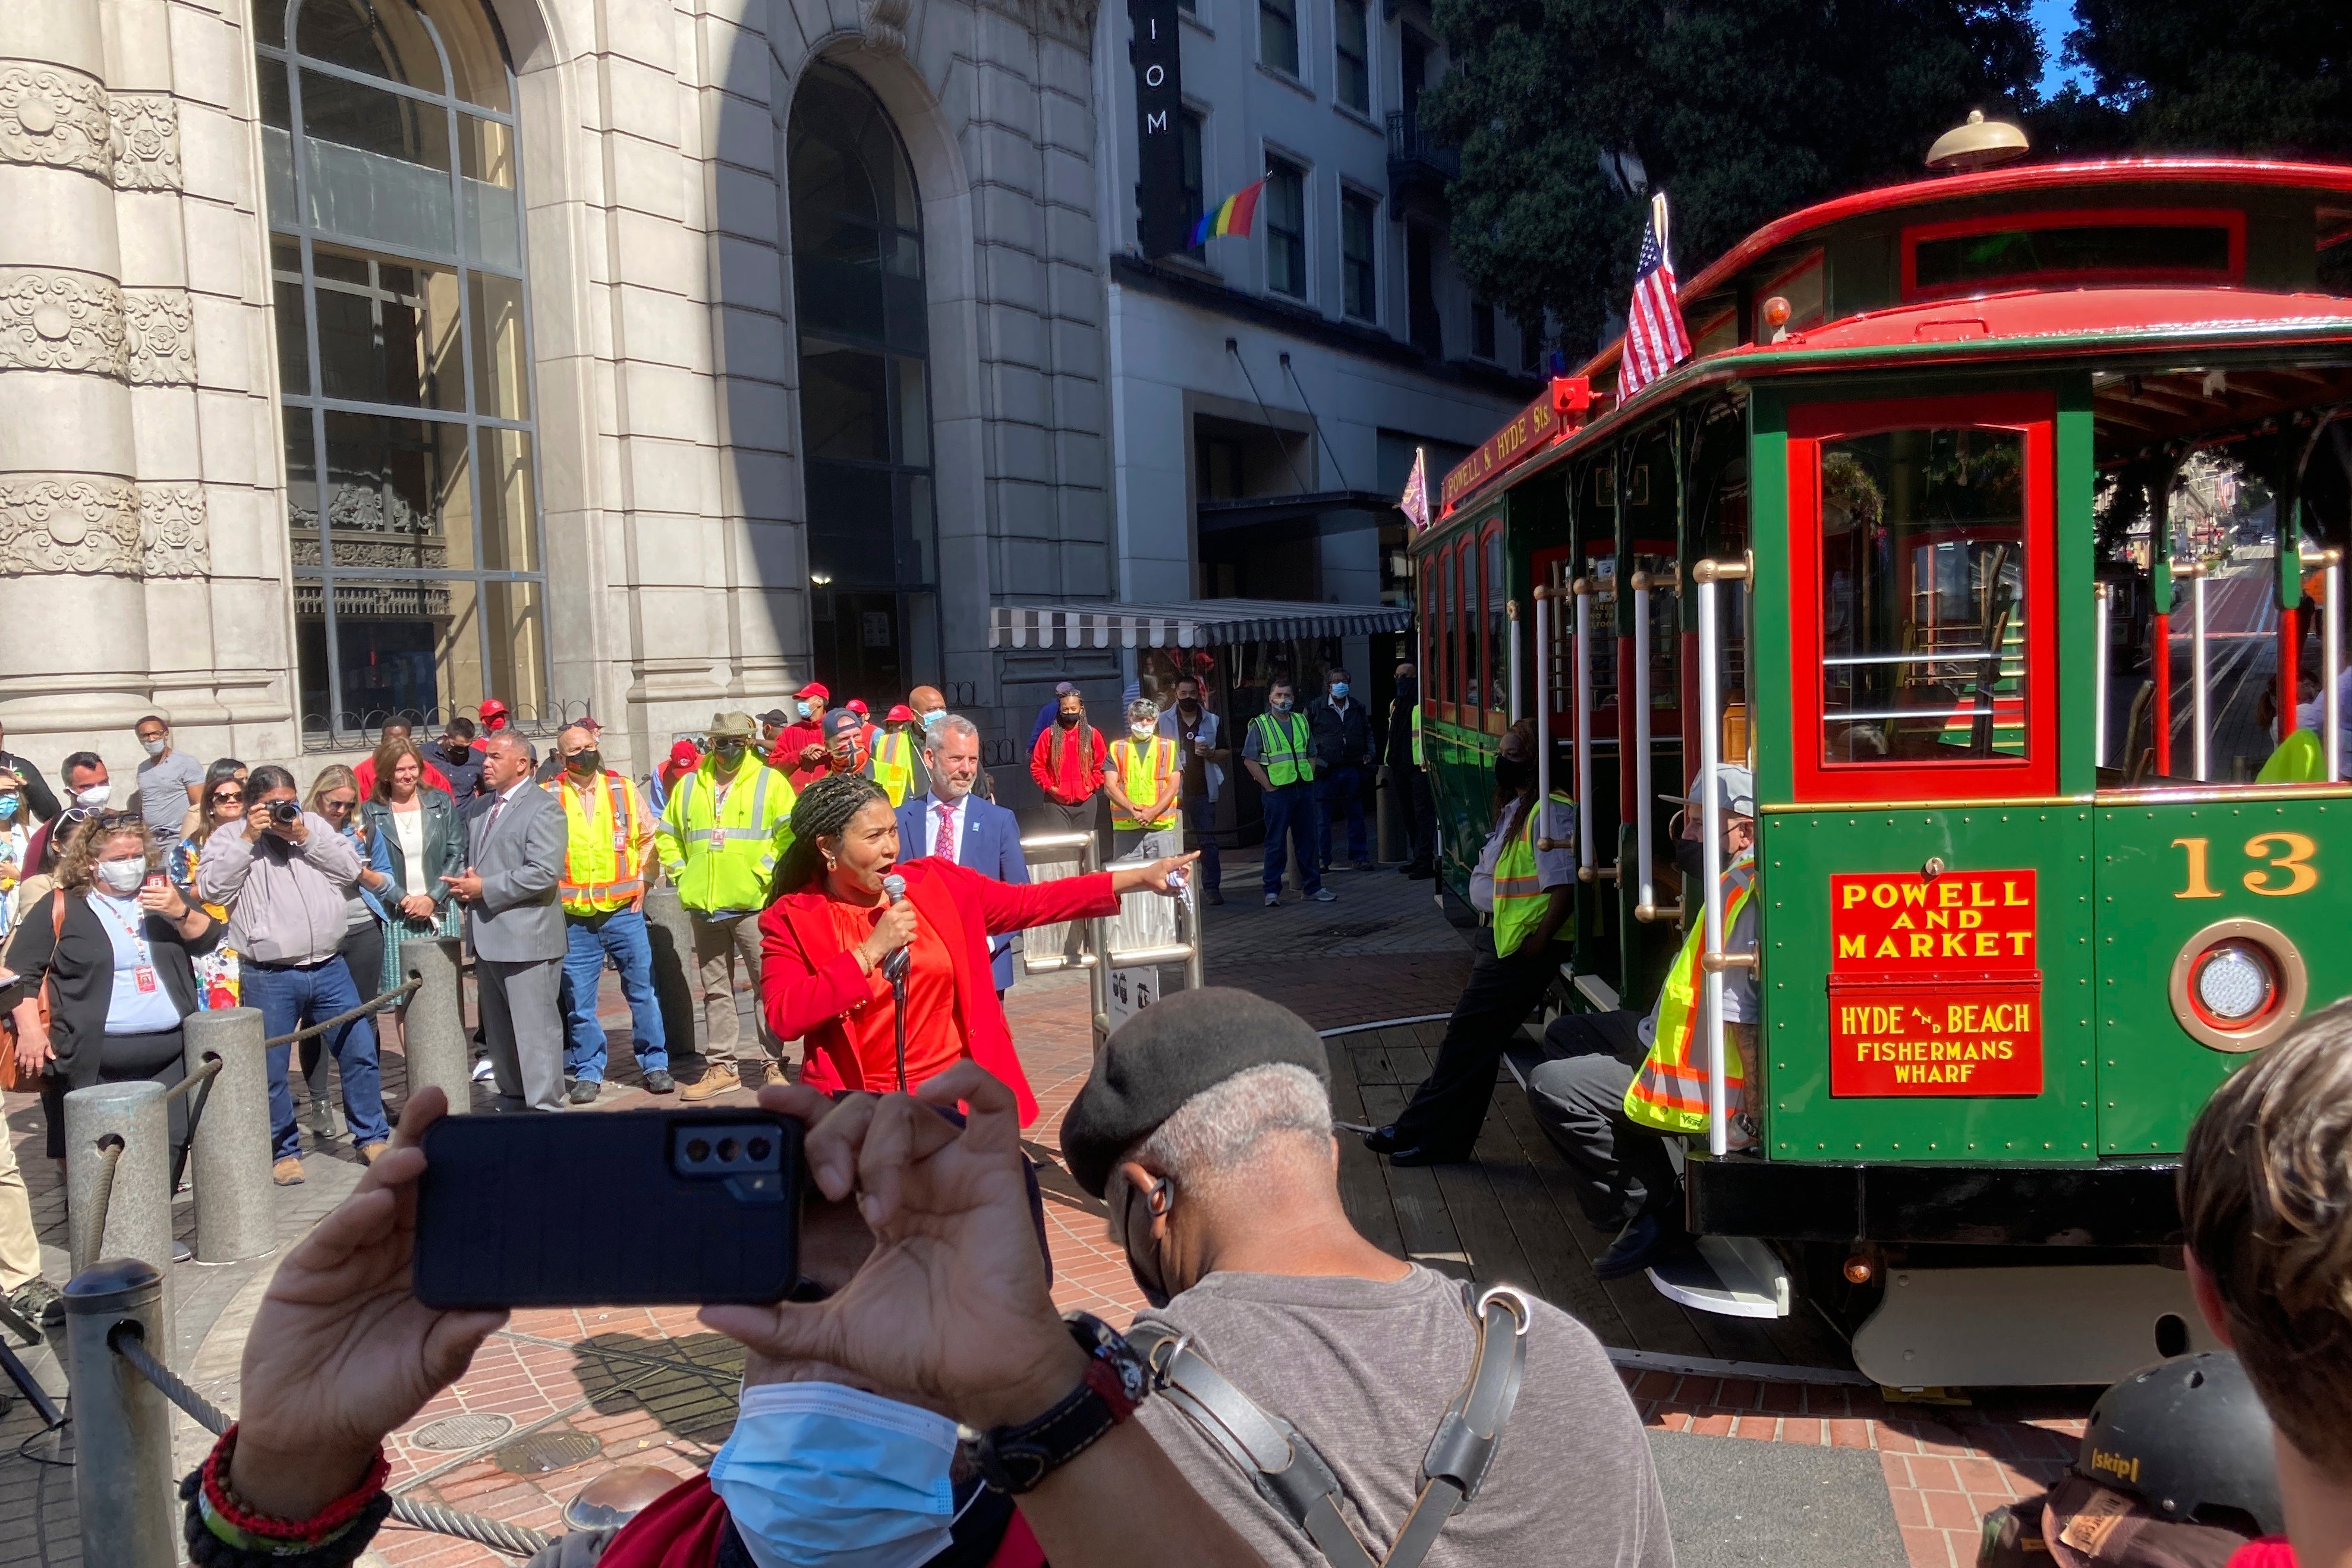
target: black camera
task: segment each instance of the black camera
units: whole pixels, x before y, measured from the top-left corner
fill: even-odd
[[[280,826],[290,826],[300,819],[302,813],[300,805],[294,800],[282,800],[270,804],[270,820]]]

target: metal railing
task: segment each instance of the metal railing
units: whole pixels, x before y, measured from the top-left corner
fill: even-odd
[[[1126,949],[1115,947],[1113,917],[1099,916],[1079,922],[1085,934],[1083,949],[1073,953],[1066,945],[1060,954],[1024,951],[1023,964],[1026,973],[1045,973],[1083,967],[1088,974],[1094,1027],[1097,1049],[1109,1034],[1112,971],[1182,964],[1188,990],[1205,984],[1197,889],[1189,885],[1174,900],[1178,941]],[[1096,837],[1092,833],[1070,832],[1025,836],[1021,841],[1024,857],[1034,866],[1075,862],[1074,876],[1097,872]]]
[[[185,1382],[148,1348],[151,1337],[162,1337],[164,1280],[160,1271],[141,1258],[110,1258],[79,1272],[65,1290],[72,1420],[76,1427],[75,1488],[84,1562],[116,1568],[170,1568],[180,1561],[180,1505],[173,1463],[169,1408],[175,1406],[216,1436],[228,1429],[233,1418]],[[392,1499],[391,1518],[406,1525],[467,1540],[518,1558],[530,1558],[553,1542],[538,1531],[396,1495]],[[64,1421],[44,1417],[53,1430]]]

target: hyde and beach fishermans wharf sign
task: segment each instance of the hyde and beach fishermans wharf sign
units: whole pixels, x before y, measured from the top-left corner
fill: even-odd
[[[2042,976],[2038,967],[2036,874],[2031,870],[1841,875],[1831,877],[1832,963],[1829,983],[1832,1095],[1841,1097],[2037,1095],[2042,1088]]]

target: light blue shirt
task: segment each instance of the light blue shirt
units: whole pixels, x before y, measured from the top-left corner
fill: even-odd
[[[94,889],[88,894],[88,905],[106,927],[114,953],[112,990],[105,1026],[107,1034],[144,1034],[178,1028],[182,1021],[177,1008],[163,983],[144,932],[147,912],[134,900],[117,900]],[[147,986],[141,986],[142,973]]]

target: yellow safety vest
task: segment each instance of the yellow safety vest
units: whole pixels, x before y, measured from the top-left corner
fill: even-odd
[[[1423,716],[1421,705],[1416,701],[1411,710],[1411,738],[1412,764],[1417,767],[1424,765],[1423,747]]]
[[[1497,956],[1507,956],[1517,950],[1540,923],[1549,899],[1540,883],[1536,839],[1541,835],[1543,813],[1530,808],[1502,849],[1494,868],[1493,935]],[[1572,808],[1573,804],[1566,795],[1557,791],[1549,797],[1555,805]]]
[[[1624,1114],[1635,1123],[1663,1131],[1687,1135],[1705,1131],[1709,1125],[1708,1073],[1694,1060],[1694,1048],[1702,1004],[1700,966],[1706,938],[1704,916],[1696,921],[1666,978],[1661,997],[1650,1052],[1622,1100]],[[1755,866],[1751,856],[1744,855],[1723,871],[1723,929],[1727,937],[1753,890]],[[1740,1056],[1726,1036],[1726,1091],[1745,1090],[1744,1068]]]
[[[546,785],[561,797],[566,815],[568,839],[565,866],[560,886],[560,898],[567,913],[595,914],[625,907],[638,898],[644,889],[635,847],[642,839],[643,828],[635,790],[626,778],[606,770],[601,790],[591,790],[586,802],[562,774]]]
[[[1309,725],[1304,716],[1294,711],[1284,716],[1264,711],[1251,721],[1260,738],[1260,761],[1273,787],[1279,788],[1297,782],[1311,782],[1315,775]]]
[[[703,915],[746,913],[765,907],[776,861],[793,839],[789,820],[797,795],[784,774],[748,752],[719,804],[715,754],[677,782],[655,835],[657,851],[688,910]]]
[[[1118,769],[1123,794],[1139,810],[1148,810],[1160,800],[1175,769],[1176,743],[1156,734],[1150,742],[1138,743],[1131,735],[1114,742],[1109,745],[1110,765]],[[1114,807],[1114,826],[1119,829],[1161,830],[1174,826],[1179,819],[1173,803],[1166,817],[1143,821]]]
[[[916,737],[905,732],[888,731],[878,737],[870,751],[872,780],[884,790],[894,809],[903,804],[912,782]]]

